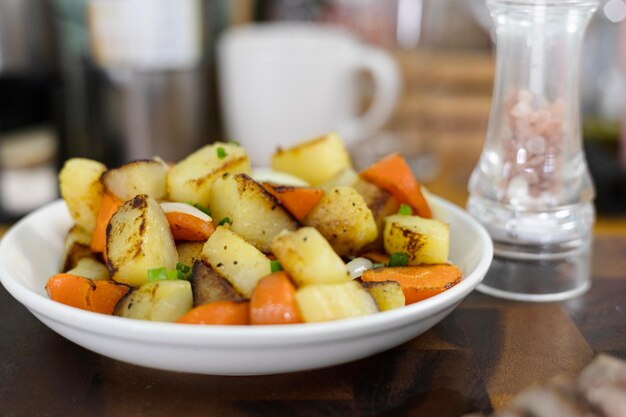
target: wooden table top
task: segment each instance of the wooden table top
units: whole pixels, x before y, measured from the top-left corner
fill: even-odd
[[[533,304],[501,300],[474,292],[449,316],[423,335],[398,347],[366,359],[325,369],[274,376],[232,377],[194,375],[154,370],[127,364],[95,354],[66,340],[43,325],[0,286],[0,411],[1,416],[170,416],[174,415],[265,416],[400,416],[417,415],[457,417],[470,412],[490,412],[504,406],[523,388],[542,382],[557,374],[574,376],[601,351],[626,360],[626,236],[597,235],[594,246],[593,287],[585,295],[567,302]]]
[[[232,416],[459,416],[472,412],[488,413],[502,408],[523,388],[540,383],[557,374],[574,376],[600,352],[626,359],[626,221],[621,218],[616,220],[601,219],[596,228],[592,266],[592,289],[582,296],[562,303],[525,303],[501,300],[474,292],[452,314],[426,333],[398,347],[363,360],[319,370],[272,376],[238,377],[204,376],[154,370],[127,364],[95,354],[60,337],[43,325],[0,286],[0,416],[203,416],[207,415]],[[464,97],[430,108],[432,112],[441,112],[456,123],[443,123],[429,133],[440,162],[439,175],[428,184],[429,189],[461,205],[465,203],[467,179],[480,153],[489,105],[473,106],[471,119],[455,107],[459,102],[484,102],[482,92],[477,99]],[[462,115],[455,119],[450,114]]]

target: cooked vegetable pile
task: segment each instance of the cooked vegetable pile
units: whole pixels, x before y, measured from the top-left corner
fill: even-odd
[[[415,303],[446,290],[461,280],[461,270],[448,262],[449,226],[434,218],[417,182],[402,157],[394,153],[357,174],[338,135],[329,134],[278,152],[272,157],[272,172],[253,178],[245,149],[234,143],[217,143],[203,147],[171,167],[160,159],[134,161],[117,168],[109,168],[96,161],[77,158],[68,160],[59,175],[61,193],[75,223],[67,235],[61,272],[49,279],[45,288],[52,300],[90,311],[136,319],[197,324],[280,324],[327,321],[371,314]]]

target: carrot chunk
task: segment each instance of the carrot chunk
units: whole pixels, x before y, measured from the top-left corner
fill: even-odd
[[[324,195],[324,191],[316,188],[288,186],[282,185],[277,185],[269,183],[262,183],[265,190],[275,197],[299,222],[303,220]]]
[[[377,268],[368,270],[362,274],[361,279],[366,282],[395,281],[399,283],[404,293],[407,305],[426,299],[442,292],[450,288],[462,280],[462,273],[456,266],[449,264],[437,264],[435,265],[427,265]]]
[[[215,226],[212,221],[206,221],[190,214],[178,212],[166,212],[165,214],[170,226],[173,236],[175,240],[196,241],[206,241],[215,230]]]
[[[394,153],[371,165],[361,172],[360,176],[364,179],[391,193],[399,202],[409,205],[413,210],[416,215],[427,218],[432,218],[432,212],[421,191],[421,187],[403,157],[396,153]]]
[[[208,324],[231,325],[245,325],[249,324],[249,302],[223,301],[217,301],[199,306],[194,308],[177,320],[177,323],[192,324]]]
[[[250,318],[251,324],[280,324],[301,323],[302,319],[299,312],[295,298],[296,288],[287,274],[283,271],[279,271],[264,277],[257,284],[250,300]]]
[[[63,273],[52,276],[48,281],[46,285],[46,290],[50,298],[55,301],[78,308],[104,314],[112,314],[116,304],[120,299],[128,293],[130,287],[112,281],[96,280],[92,280],[72,274]]]
[[[123,201],[114,195],[106,191],[103,196],[96,221],[96,225],[92,236],[91,249],[94,252],[105,252],[106,242],[106,229],[111,218],[123,203]]]

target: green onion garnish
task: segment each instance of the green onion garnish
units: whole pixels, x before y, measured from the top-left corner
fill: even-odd
[[[398,213],[400,215],[409,215],[409,216],[413,214],[412,208],[408,205],[404,204],[401,204]]]
[[[232,220],[228,217],[225,217],[219,221],[219,225],[221,226],[227,223],[230,224],[232,224]]]
[[[192,268],[189,266],[181,263],[177,263],[176,266],[176,270],[178,274],[178,279],[185,280],[190,280],[192,275]]]
[[[148,269],[148,282],[152,282],[164,280],[175,280],[179,279],[179,271],[175,270],[168,270],[164,267],[159,268]]]
[[[164,267],[150,269],[147,271],[148,277],[148,282],[153,282],[165,280],[171,280],[188,279],[190,274],[191,268],[188,266],[181,264],[177,264],[177,268],[173,270],[169,270]]]
[[[189,273],[191,271],[191,267],[187,265],[181,263],[177,263],[176,266],[176,270],[183,272],[185,274]]]
[[[155,281],[159,281],[163,279],[161,276],[165,273],[166,269],[165,267],[150,269],[147,271],[148,277],[148,281],[151,282]]]
[[[373,263],[372,269],[373,268],[379,268],[387,266],[383,263]]]
[[[192,205],[196,208],[203,212],[209,216],[211,216],[211,214],[210,210],[206,207],[199,203],[193,203]]]
[[[272,273],[277,272],[282,270],[282,267],[279,261],[277,260],[272,260],[271,263],[271,271]]]
[[[218,159],[224,159],[227,155],[227,154],[223,147],[218,147],[217,150],[217,155]]]
[[[402,252],[395,252],[390,255],[389,266],[393,267],[398,266],[403,266],[407,265],[409,257],[408,253]]]

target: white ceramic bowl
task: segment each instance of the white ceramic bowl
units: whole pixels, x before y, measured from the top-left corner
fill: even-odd
[[[441,198],[431,197],[430,201],[436,217],[450,224],[451,238],[451,260],[463,270],[465,277],[458,285],[434,297],[403,308],[364,317],[323,323],[274,326],[202,326],[140,321],[88,312],[54,302],[47,297],[44,286],[48,278],[59,270],[64,238],[72,223],[64,202],[57,201],[34,212],[15,225],[0,242],[0,280],[9,292],[47,326],[64,337],[88,349],[106,356],[139,365],[168,370],[207,374],[237,375],[282,373],[324,367],[363,358],[396,346],[421,334],[443,319],[479,284],[486,273],[492,258],[492,243],[485,230],[464,211]]]

